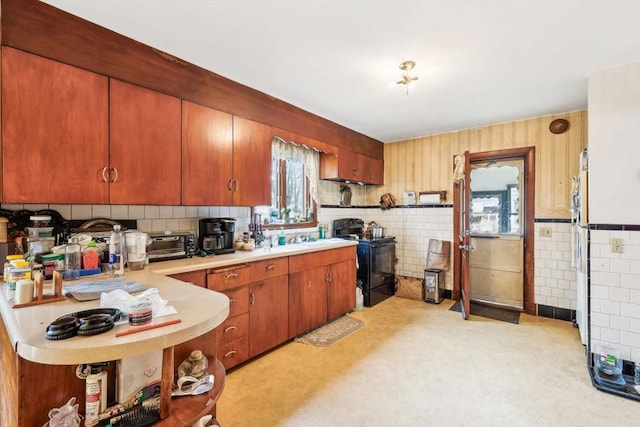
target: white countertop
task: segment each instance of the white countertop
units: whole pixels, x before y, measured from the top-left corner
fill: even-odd
[[[138,282],[158,289],[161,297],[177,309],[177,314],[154,318],[152,324],[180,318],[181,323],[119,337],[115,336],[116,332],[132,328],[127,324],[117,325],[110,331],[95,336],[78,336],[61,340],[46,340],[45,335],[47,326],[60,316],[80,311],[99,307],[99,301],[79,302],[70,298],[60,302],[43,304],[13,309],[7,298],[7,288],[4,284],[0,286],[0,312],[14,349],[23,358],[37,363],[61,365],[107,361],[143,354],[155,349],[168,348],[201,335],[215,328],[227,318],[229,311],[229,301],[226,295],[153,273],[145,269],[141,271],[127,271],[124,279]],[[106,274],[84,278],[89,282],[109,278]]]
[[[138,282],[150,288],[157,288],[162,298],[177,309],[177,314],[154,318],[153,324],[179,318],[180,323],[119,337],[114,336],[117,332],[131,328],[126,324],[118,325],[109,331],[95,336],[77,336],[62,340],[49,340],[45,338],[46,327],[57,318],[67,314],[99,307],[99,301],[81,302],[68,298],[63,301],[14,309],[9,304],[6,284],[0,285],[0,313],[15,351],[24,359],[43,364],[65,365],[116,360],[146,353],[153,349],[163,349],[179,344],[201,335],[215,328],[227,318],[229,311],[229,299],[223,294],[179,281],[165,276],[172,274],[225,266],[280,257],[357,245],[356,241],[337,239],[327,239],[314,242],[276,246],[269,250],[259,248],[252,251],[237,251],[232,254],[198,257],[152,263],[142,271],[126,271],[124,279]],[[97,276],[84,277],[80,281],[93,281],[109,278],[105,273]]]
[[[318,240],[313,242],[306,242],[281,246],[275,246],[269,250],[258,248],[252,251],[237,251],[231,254],[215,255],[204,257],[196,256],[189,258],[160,262],[149,263],[149,270],[157,274],[168,275],[181,273],[204,269],[222,267],[237,264],[313,252],[322,250],[335,249],[343,247],[356,246],[358,241],[335,238]]]

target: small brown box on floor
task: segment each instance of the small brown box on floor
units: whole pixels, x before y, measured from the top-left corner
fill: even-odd
[[[424,301],[424,291],[423,280],[422,278],[418,278],[403,276],[397,276],[396,285],[396,291],[395,295],[402,298],[413,299],[413,300]]]

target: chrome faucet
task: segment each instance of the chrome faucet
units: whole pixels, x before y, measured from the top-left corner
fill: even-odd
[[[299,232],[295,232],[293,240],[293,243],[301,243],[302,241],[302,237],[301,239],[300,234]]]

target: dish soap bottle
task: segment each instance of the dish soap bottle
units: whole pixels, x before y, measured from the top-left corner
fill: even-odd
[[[124,275],[124,271],[123,236],[121,231],[121,227],[119,224],[115,224],[109,240],[109,277],[120,277]]]

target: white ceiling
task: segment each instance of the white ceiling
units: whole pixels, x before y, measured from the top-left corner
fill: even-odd
[[[434,1],[300,0],[296,1],[254,0],[45,0],[50,4],[369,136],[387,142],[587,108],[587,77],[593,71],[640,60],[640,0],[624,0]],[[409,58],[418,63],[412,73],[420,78],[407,96],[404,87],[390,87],[389,83],[401,77],[400,63]]]

